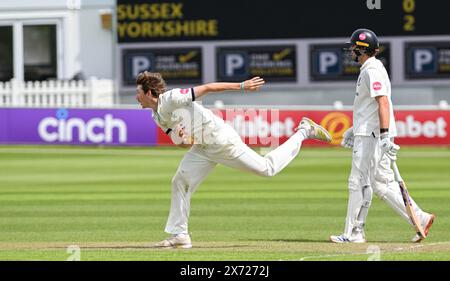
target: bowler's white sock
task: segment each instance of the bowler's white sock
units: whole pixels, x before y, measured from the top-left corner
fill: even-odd
[[[308,139],[309,135],[307,131],[303,128],[301,128],[296,132],[300,135],[299,138],[300,141],[305,141],[303,140]]]

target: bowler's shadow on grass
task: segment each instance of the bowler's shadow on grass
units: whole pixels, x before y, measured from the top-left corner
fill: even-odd
[[[311,243],[320,243],[329,242],[329,240],[325,239],[310,239],[300,238],[298,239],[252,239],[249,241],[267,242],[267,241],[274,242],[279,242],[296,243],[304,242]]]
[[[228,249],[239,248],[243,248],[250,247],[250,245],[230,245],[214,246],[215,245],[209,246],[195,246],[194,244],[193,248],[198,249]]]
[[[129,246],[83,246],[79,248],[84,249],[93,250],[98,249],[102,250],[107,249],[151,249],[155,247],[151,246],[140,246],[142,245],[137,246],[133,246],[127,245]],[[58,249],[64,249],[68,247],[53,247],[51,248]]]
[[[117,245],[119,246],[91,246],[81,247],[82,249],[93,250],[159,250],[174,249],[169,247],[167,248],[162,247],[158,247],[151,245],[140,245],[132,246],[134,245],[121,246]],[[198,249],[226,249],[241,248],[250,247],[250,245],[225,245],[213,246],[215,245],[207,246],[203,245],[197,246],[195,244],[193,248]],[[55,247],[58,248],[63,248],[65,249],[67,247]]]

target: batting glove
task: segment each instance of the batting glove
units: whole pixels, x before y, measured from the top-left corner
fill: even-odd
[[[345,131],[343,135],[343,140],[342,138],[341,146],[347,148],[353,148],[354,142],[354,140],[353,127],[351,127]]]
[[[399,150],[400,150],[400,146],[392,142],[390,138],[389,137],[389,133],[382,133],[380,137],[380,145],[382,153],[385,154],[390,159],[394,161],[397,159],[396,155]]]

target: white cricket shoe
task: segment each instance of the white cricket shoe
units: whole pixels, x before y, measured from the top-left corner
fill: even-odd
[[[192,245],[191,240],[189,234],[176,234],[162,241],[155,244],[154,247],[161,248],[178,248],[187,249],[192,248]]]
[[[429,218],[422,225],[425,235],[428,236],[429,231],[436,217],[434,214],[429,214]],[[411,241],[414,243],[419,243],[427,237],[423,237],[419,234],[416,234],[412,239]]]
[[[361,231],[360,233],[353,235],[349,238],[345,235],[344,234],[340,235],[331,235],[330,237],[330,241],[336,243],[366,243],[366,240],[363,233]]]
[[[327,130],[321,126],[317,124],[312,120],[308,118],[304,117],[303,117],[299,125],[296,129],[297,131],[301,129],[305,130],[307,134],[309,139],[315,139],[320,140],[325,142],[329,142],[333,141],[331,136]]]

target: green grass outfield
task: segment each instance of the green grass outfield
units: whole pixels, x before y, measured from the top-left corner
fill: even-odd
[[[424,209],[436,213],[437,219],[427,239],[420,245],[408,243],[414,233],[412,228],[375,196],[369,215],[366,228],[368,243],[356,245],[336,245],[327,241],[330,234],[338,234],[343,230],[347,201],[347,179],[351,163],[351,152],[343,149],[303,149],[298,158],[275,178],[264,178],[218,166],[193,196],[190,225],[194,248],[187,250],[165,250],[150,248],[152,244],[166,237],[163,231],[170,206],[170,181],[185,150],[174,148],[105,148],[0,146],[0,260],[67,260],[70,256],[66,248],[73,244],[81,248],[80,260],[365,260],[375,257],[370,253],[379,249],[381,260],[450,260],[450,150],[446,148],[402,148],[398,162],[411,194]]]

